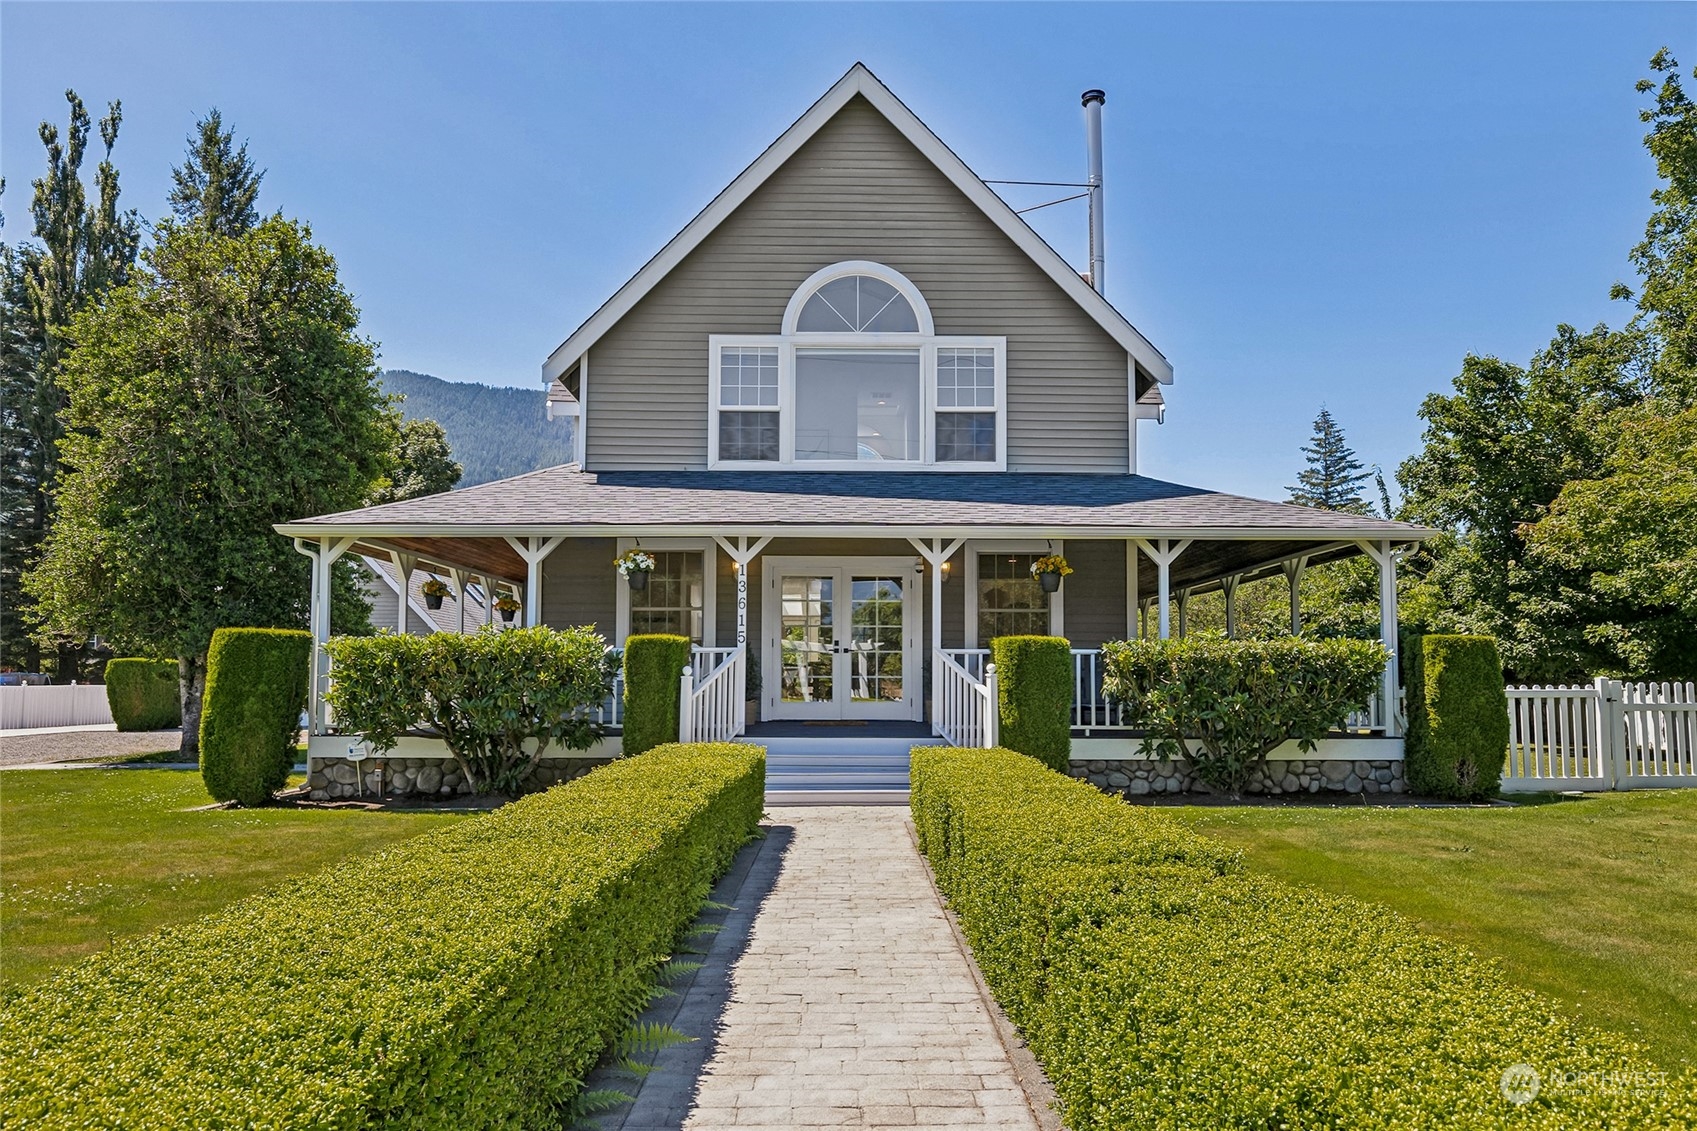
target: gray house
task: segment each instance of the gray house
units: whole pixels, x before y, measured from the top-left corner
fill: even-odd
[[[823,753],[884,734],[903,755],[915,735],[978,743],[994,736],[985,648],[996,635],[1037,632],[1068,636],[1075,651],[1074,721],[1081,760],[1127,760],[1134,745],[1101,695],[1097,650],[1106,641],[1173,630],[1171,608],[1193,593],[1234,590],[1244,581],[1360,553],[1379,563],[1384,625],[1395,626],[1395,557],[1428,531],[1404,524],[1233,496],[1138,475],[1138,429],[1158,423],[1174,367],[1102,294],[1099,254],[1092,279],[1066,262],[865,67],[857,64],[546,359],[552,413],[574,416],[575,462],[463,490],[280,525],[316,563],[315,630],[324,637],[327,565],[344,551],[384,557],[521,597],[523,623],[595,626],[615,645],[629,633],[675,631],[696,641],[699,659],[682,689],[688,736],[768,735],[776,752]],[[1378,703],[1364,704],[1349,756],[1375,770],[1400,759],[1393,659]],[[619,575],[614,559],[636,547],[656,566],[640,590]],[[1057,554],[1073,569],[1052,592],[1031,565]],[[315,693],[315,730],[327,726]]]

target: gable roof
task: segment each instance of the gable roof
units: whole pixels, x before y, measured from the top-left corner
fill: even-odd
[[[549,356],[542,369],[545,382],[562,377],[587,351],[679,263],[704,240],[856,95],[862,96],[1109,335],[1127,351],[1136,366],[1156,382],[1170,385],[1173,375],[1171,364],[1151,343],[922,122],[863,64],[857,62],[851,69]]]

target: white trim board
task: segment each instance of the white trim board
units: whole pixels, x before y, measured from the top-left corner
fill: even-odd
[[[857,94],[866,99],[1113,339],[1160,384],[1173,383],[1172,364],[1132,324],[1098,293],[863,64],[857,63],[548,357],[543,366],[543,383],[565,374],[595,343],[825,125]]]

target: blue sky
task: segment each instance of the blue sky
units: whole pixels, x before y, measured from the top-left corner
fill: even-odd
[[[127,204],[156,219],[194,117],[216,104],[267,172],[261,205],[306,219],[336,256],[386,364],[463,380],[532,385],[545,355],[857,59],[864,61],[983,177],[1074,180],[1084,172],[1080,90],[1106,88],[1108,296],[1176,365],[1167,424],[1141,431],[1145,473],[1211,487],[1282,498],[1319,405],[1329,405],[1363,459],[1392,468],[1418,447],[1420,398],[1447,386],[1468,351],[1524,361],[1559,323],[1621,322],[1629,311],[1605,297],[1641,232],[1654,182],[1632,86],[1660,45],[1697,63],[1690,4],[1157,5],[6,4],[0,7],[0,164],[9,183],[6,239],[23,237],[30,181],[42,168],[36,123],[64,118],[63,88],[74,87],[93,108],[122,97],[126,117],[116,155]],[[1040,232],[1075,263],[1084,260],[1085,214],[1077,202],[1034,214]]]

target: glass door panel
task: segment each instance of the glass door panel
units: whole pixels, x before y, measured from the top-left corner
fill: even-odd
[[[903,581],[899,577],[854,576],[850,578],[851,614],[847,654],[850,700],[854,703],[899,703],[904,699],[903,669],[905,638],[903,623]]]
[[[785,704],[834,703],[837,683],[835,670],[836,648],[834,617],[835,576],[827,574],[820,576],[785,576],[781,578],[780,661],[781,665],[780,696]]]

